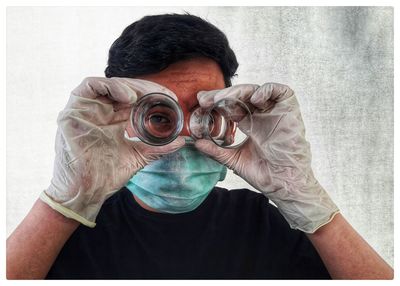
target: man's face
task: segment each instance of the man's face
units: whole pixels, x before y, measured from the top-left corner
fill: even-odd
[[[174,63],[164,70],[160,72],[149,75],[137,77],[138,78],[154,82],[167,88],[174,92],[178,99],[178,102],[184,114],[185,121],[189,121],[190,112],[194,110],[198,105],[197,94],[200,91],[206,91],[210,90],[221,89],[225,87],[223,74],[218,64],[213,60],[206,58],[195,58]],[[191,135],[185,123],[180,135],[185,136]],[[130,125],[127,129],[128,133],[132,133]]]

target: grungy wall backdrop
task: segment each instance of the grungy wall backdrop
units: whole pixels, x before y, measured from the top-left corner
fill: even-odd
[[[240,66],[233,84],[276,82],[287,84],[295,90],[300,103],[313,156],[313,168],[316,176],[338,205],[344,215],[361,235],[380,253],[387,262],[393,265],[393,8],[386,7],[166,7],[8,7],[7,12],[7,236],[11,233],[27,213],[41,191],[48,187],[52,174],[57,114],[66,104],[70,91],[88,76],[103,76],[109,47],[127,25],[148,14],[189,12],[207,19],[225,32],[238,58]],[[248,187],[246,183],[231,172],[225,181],[218,185],[229,188]]]

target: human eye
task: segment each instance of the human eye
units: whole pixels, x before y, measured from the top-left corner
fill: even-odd
[[[154,113],[156,114],[152,114],[149,119],[152,124],[169,124],[171,122],[169,118],[163,114],[161,113]]]

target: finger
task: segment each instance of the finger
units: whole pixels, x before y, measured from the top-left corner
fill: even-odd
[[[67,105],[65,109],[61,111],[59,115],[59,119],[64,119],[73,116],[78,117],[82,119],[90,122],[99,126],[102,126],[128,120],[130,116],[131,108],[124,108],[119,110],[115,110],[112,104],[106,103],[102,100],[93,99],[82,97],[72,95],[69,100]]]
[[[123,103],[132,104],[137,101],[137,95],[134,89],[126,88],[128,87],[117,83],[119,82],[111,78],[93,77],[89,77],[84,79],[80,85],[72,91],[72,94],[81,97],[93,99],[96,99],[100,97],[105,97],[114,101]]]
[[[131,104],[121,103],[115,102],[114,101],[113,106],[114,111],[118,111],[124,109],[131,109],[132,107],[132,105]]]
[[[182,137],[177,137],[175,140],[170,143],[166,145],[159,146],[155,146],[149,145],[143,142],[130,142],[135,149],[142,154],[142,156],[149,159],[150,160],[155,160],[159,158],[160,156],[171,153],[176,151],[185,145],[185,139]]]
[[[101,125],[111,124],[129,119],[129,110],[138,97],[150,92],[162,92],[176,99],[176,96],[168,89],[152,82],[143,80],[122,78],[108,78],[92,77],[86,79],[73,91],[66,108],[67,113],[72,113],[96,124],[103,124]]]
[[[265,110],[270,108],[276,103],[284,100],[294,96],[293,90],[289,87],[285,85],[277,83],[266,83],[257,89],[251,97],[250,102],[256,107],[260,109],[264,109]]]
[[[126,130],[127,139],[132,140],[133,137],[137,137],[138,136],[134,130],[133,125],[132,127],[132,123],[130,120],[126,123],[125,132]]]
[[[237,125],[235,124],[229,124],[227,129],[223,137],[223,142],[224,146],[228,146],[234,143],[235,141],[235,136],[237,128]]]
[[[130,117],[131,112],[131,108],[125,108],[114,112],[112,119],[108,124],[114,124],[119,122],[128,121]]]
[[[104,127],[109,125],[113,125],[119,123],[124,122],[128,123],[128,121],[130,117],[131,109],[121,109],[123,110],[115,111],[109,110],[107,114],[105,111],[100,111],[89,113],[91,114],[86,114],[86,115],[81,112],[77,116],[92,123],[93,124],[97,125],[99,127]]]
[[[231,99],[240,100],[244,102],[249,102],[249,98],[255,91],[259,86],[254,84],[240,84],[242,85],[237,85],[227,88],[219,90],[207,91],[203,91],[199,92],[197,96],[200,106],[204,108],[208,108],[212,106],[216,102],[223,99]]]
[[[252,94],[256,91],[259,86],[254,84],[240,84],[242,85],[238,85],[228,88],[230,90],[222,90],[218,93],[216,94],[214,98],[214,102],[217,102],[223,99],[230,99],[239,100],[243,102],[249,102],[249,100]]]
[[[199,104],[202,108],[209,108],[213,106],[214,102],[214,99],[215,95],[221,90],[214,90],[210,91],[201,91],[197,93],[197,97]]]
[[[92,77],[88,77],[75,89],[73,90],[72,94],[77,96],[94,99],[98,99],[104,97],[111,100],[113,102],[124,104],[132,104],[136,102],[138,98],[148,93],[157,92],[164,93],[176,99],[177,99],[175,94],[167,88],[150,81],[137,79],[121,78],[116,77],[112,78]],[[108,100],[102,99],[106,104]]]
[[[195,141],[195,147],[200,151],[206,154],[217,161],[224,165],[225,165],[229,168],[233,168],[232,161],[233,156],[234,158],[234,153],[238,151],[234,149],[229,149],[220,147],[211,141],[203,139],[202,139]]]

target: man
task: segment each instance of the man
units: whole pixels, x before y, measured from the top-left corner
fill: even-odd
[[[27,216],[7,240],[7,275],[8,279],[29,278],[103,278],[108,279],[125,278],[352,278],[392,279],[393,271],[347,222],[312,173],[310,148],[304,136],[305,131],[296,97],[288,86],[272,83],[231,86],[231,77],[235,74],[238,64],[224,34],[212,25],[197,17],[189,15],[160,15],[146,17],[127,27],[110,49],[106,78],[88,78],[73,91],[65,109],[59,114],[54,173],[50,187],[44,191]],[[162,146],[153,146],[140,142],[127,140],[124,136],[125,130],[131,138],[137,136],[128,123],[132,107],[144,94],[162,92],[177,100],[186,118],[197,105],[207,109],[220,99],[228,98],[239,99],[252,107],[253,130],[244,144],[235,149],[222,148],[205,139],[197,140],[194,144],[187,144],[184,138],[190,134],[186,124],[177,140]],[[227,166],[261,192],[257,193],[242,189],[229,191],[213,186],[224,177]],[[278,208],[268,204],[269,198]]]

